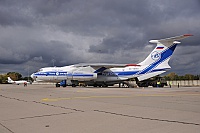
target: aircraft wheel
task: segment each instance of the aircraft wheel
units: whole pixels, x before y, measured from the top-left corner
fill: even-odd
[[[58,83],[56,83],[56,87],[60,87],[60,84]]]
[[[63,87],[66,87],[68,85],[63,85]]]
[[[96,83],[94,86],[93,84],[93,87],[97,87]]]
[[[72,87],[76,87],[76,85],[74,84],[72,84]]]
[[[109,86],[105,84],[103,85],[101,86],[103,87],[107,87]]]

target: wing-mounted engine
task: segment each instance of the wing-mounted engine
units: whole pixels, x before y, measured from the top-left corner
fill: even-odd
[[[84,71],[75,71],[71,73],[72,74],[68,76],[68,79],[72,78],[70,79],[72,80],[84,81],[88,81],[92,80],[97,79],[97,73],[88,72]]]
[[[94,69],[92,67],[88,66],[80,66],[82,67],[77,67],[77,69],[71,72],[67,72],[69,73],[67,75],[68,79],[73,80],[84,81],[88,81],[92,80],[97,79],[97,73],[94,73]]]

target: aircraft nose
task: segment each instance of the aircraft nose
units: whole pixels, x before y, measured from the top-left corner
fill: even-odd
[[[33,74],[35,73],[31,74],[31,78],[35,80],[36,80],[36,76]]]

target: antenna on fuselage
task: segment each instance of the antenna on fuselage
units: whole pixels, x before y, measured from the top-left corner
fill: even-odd
[[[51,60],[52,62],[54,68],[54,62],[56,62],[56,60],[54,59]]]

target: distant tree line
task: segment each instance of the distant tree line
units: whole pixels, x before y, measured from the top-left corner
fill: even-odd
[[[185,74],[184,76],[180,76],[175,73],[171,72],[173,73],[170,73],[163,77],[167,80],[200,80],[200,75],[199,75]]]
[[[9,77],[13,80],[15,81],[16,80],[32,80],[33,81],[31,77],[21,77],[23,76],[19,73],[17,72],[9,72],[6,74],[0,74],[0,84],[5,83],[7,83],[7,77]]]

